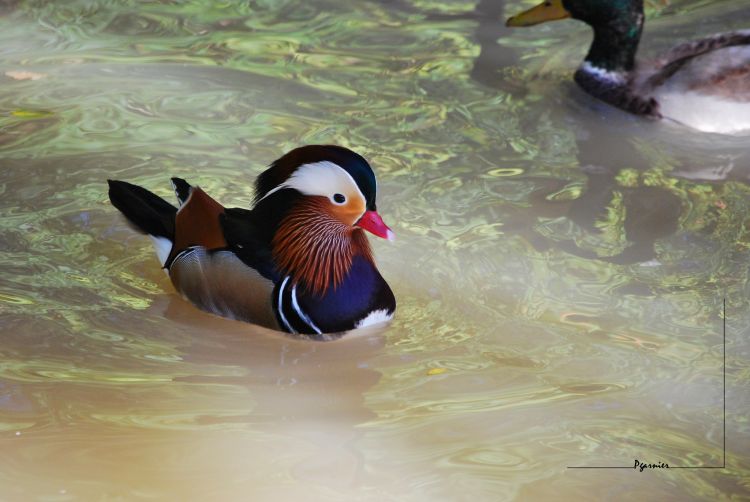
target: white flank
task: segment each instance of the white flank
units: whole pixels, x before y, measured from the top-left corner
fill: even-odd
[[[734,99],[722,94],[720,84],[693,89],[694,84],[710,80],[715,76],[729,74],[735,69],[747,68],[750,64],[750,46],[738,46],[720,49],[697,57],[676,73],[663,85],[656,89],[655,96],[660,105],[662,115],[704,132],[744,135],[750,133],[750,101]],[[750,84],[745,83],[744,89],[748,89]]]
[[[694,92],[665,92],[657,95],[661,112],[664,116],[701,131],[726,134],[750,134],[750,103],[739,103],[721,99],[715,96],[709,96]]]
[[[384,323],[389,321],[393,318],[393,314],[384,309],[380,309],[371,312],[364,318],[360,320],[355,324],[355,328],[357,329],[378,324]]]
[[[160,263],[163,268],[169,255],[172,249],[173,243],[172,241],[164,237],[160,237],[149,235],[152,240]]]

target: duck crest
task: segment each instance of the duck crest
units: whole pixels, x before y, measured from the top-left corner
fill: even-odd
[[[351,268],[354,257],[360,255],[370,262],[374,262],[368,240],[363,230],[343,224],[330,213],[327,199],[320,197],[312,197],[297,203],[281,221],[278,229],[272,238],[272,253],[279,269],[292,277],[294,284],[298,283],[314,295],[323,296],[330,287],[336,288],[344,279]]]

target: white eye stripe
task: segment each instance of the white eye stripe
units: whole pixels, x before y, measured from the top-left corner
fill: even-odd
[[[287,181],[268,192],[261,200],[275,192],[285,188],[293,188],[306,195],[315,195],[328,197],[333,202],[339,205],[344,203],[339,203],[334,200],[334,194],[358,194],[364,203],[365,198],[352,176],[337,164],[329,161],[320,161],[299,166]]]

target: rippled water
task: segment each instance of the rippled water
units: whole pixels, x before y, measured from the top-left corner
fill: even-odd
[[[577,499],[741,499],[750,495],[749,395],[750,147],[746,138],[701,134],[666,124],[651,124],[605,107],[576,89],[570,79],[591,38],[586,26],[566,21],[513,32],[503,28],[503,18],[534,2],[408,0],[200,2],[12,1],[0,2],[0,257],[0,498],[4,500],[434,500]],[[373,242],[379,265],[400,301],[392,327],[330,343],[303,342],[201,313],[179,298],[160,269],[148,240],[132,232],[107,200],[105,178],[125,179],[169,196],[169,175],[194,181],[227,205],[249,206],[252,181],[265,165],[295,145],[332,142],[348,146],[368,157],[379,175],[381,212],[399,236],[397,243]],[[685,38],[749,25],[750,9],[741,1],[651,1],[641,57],[652,56]],[[567,466],[633,465],[634,459],[680,466],[722,465],[722,305],[727,298],[726,393],[726,468],[664,471],[572,470]]]

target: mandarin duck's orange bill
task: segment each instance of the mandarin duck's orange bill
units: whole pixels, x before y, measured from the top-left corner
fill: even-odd
[[[252,210],[225,208],[200,189],[178,178],[171,179],[180,207],[175,207],[142,187],[119,181],[109,180],[109,199],[137,229],[149,235],[154,242],[160,261],[178,292],[201,309],[225,317],[244,321],[287,332],[321,337],[328,333],[338,333],[388,321],[394,314],[396,303],[391,290],[376,268],[365,230],[392,241],[393,233],[376,211],[376,179],[365,158],[343,147],[313,145],[293,150],[273,163],[256,181],[256,199]]]

